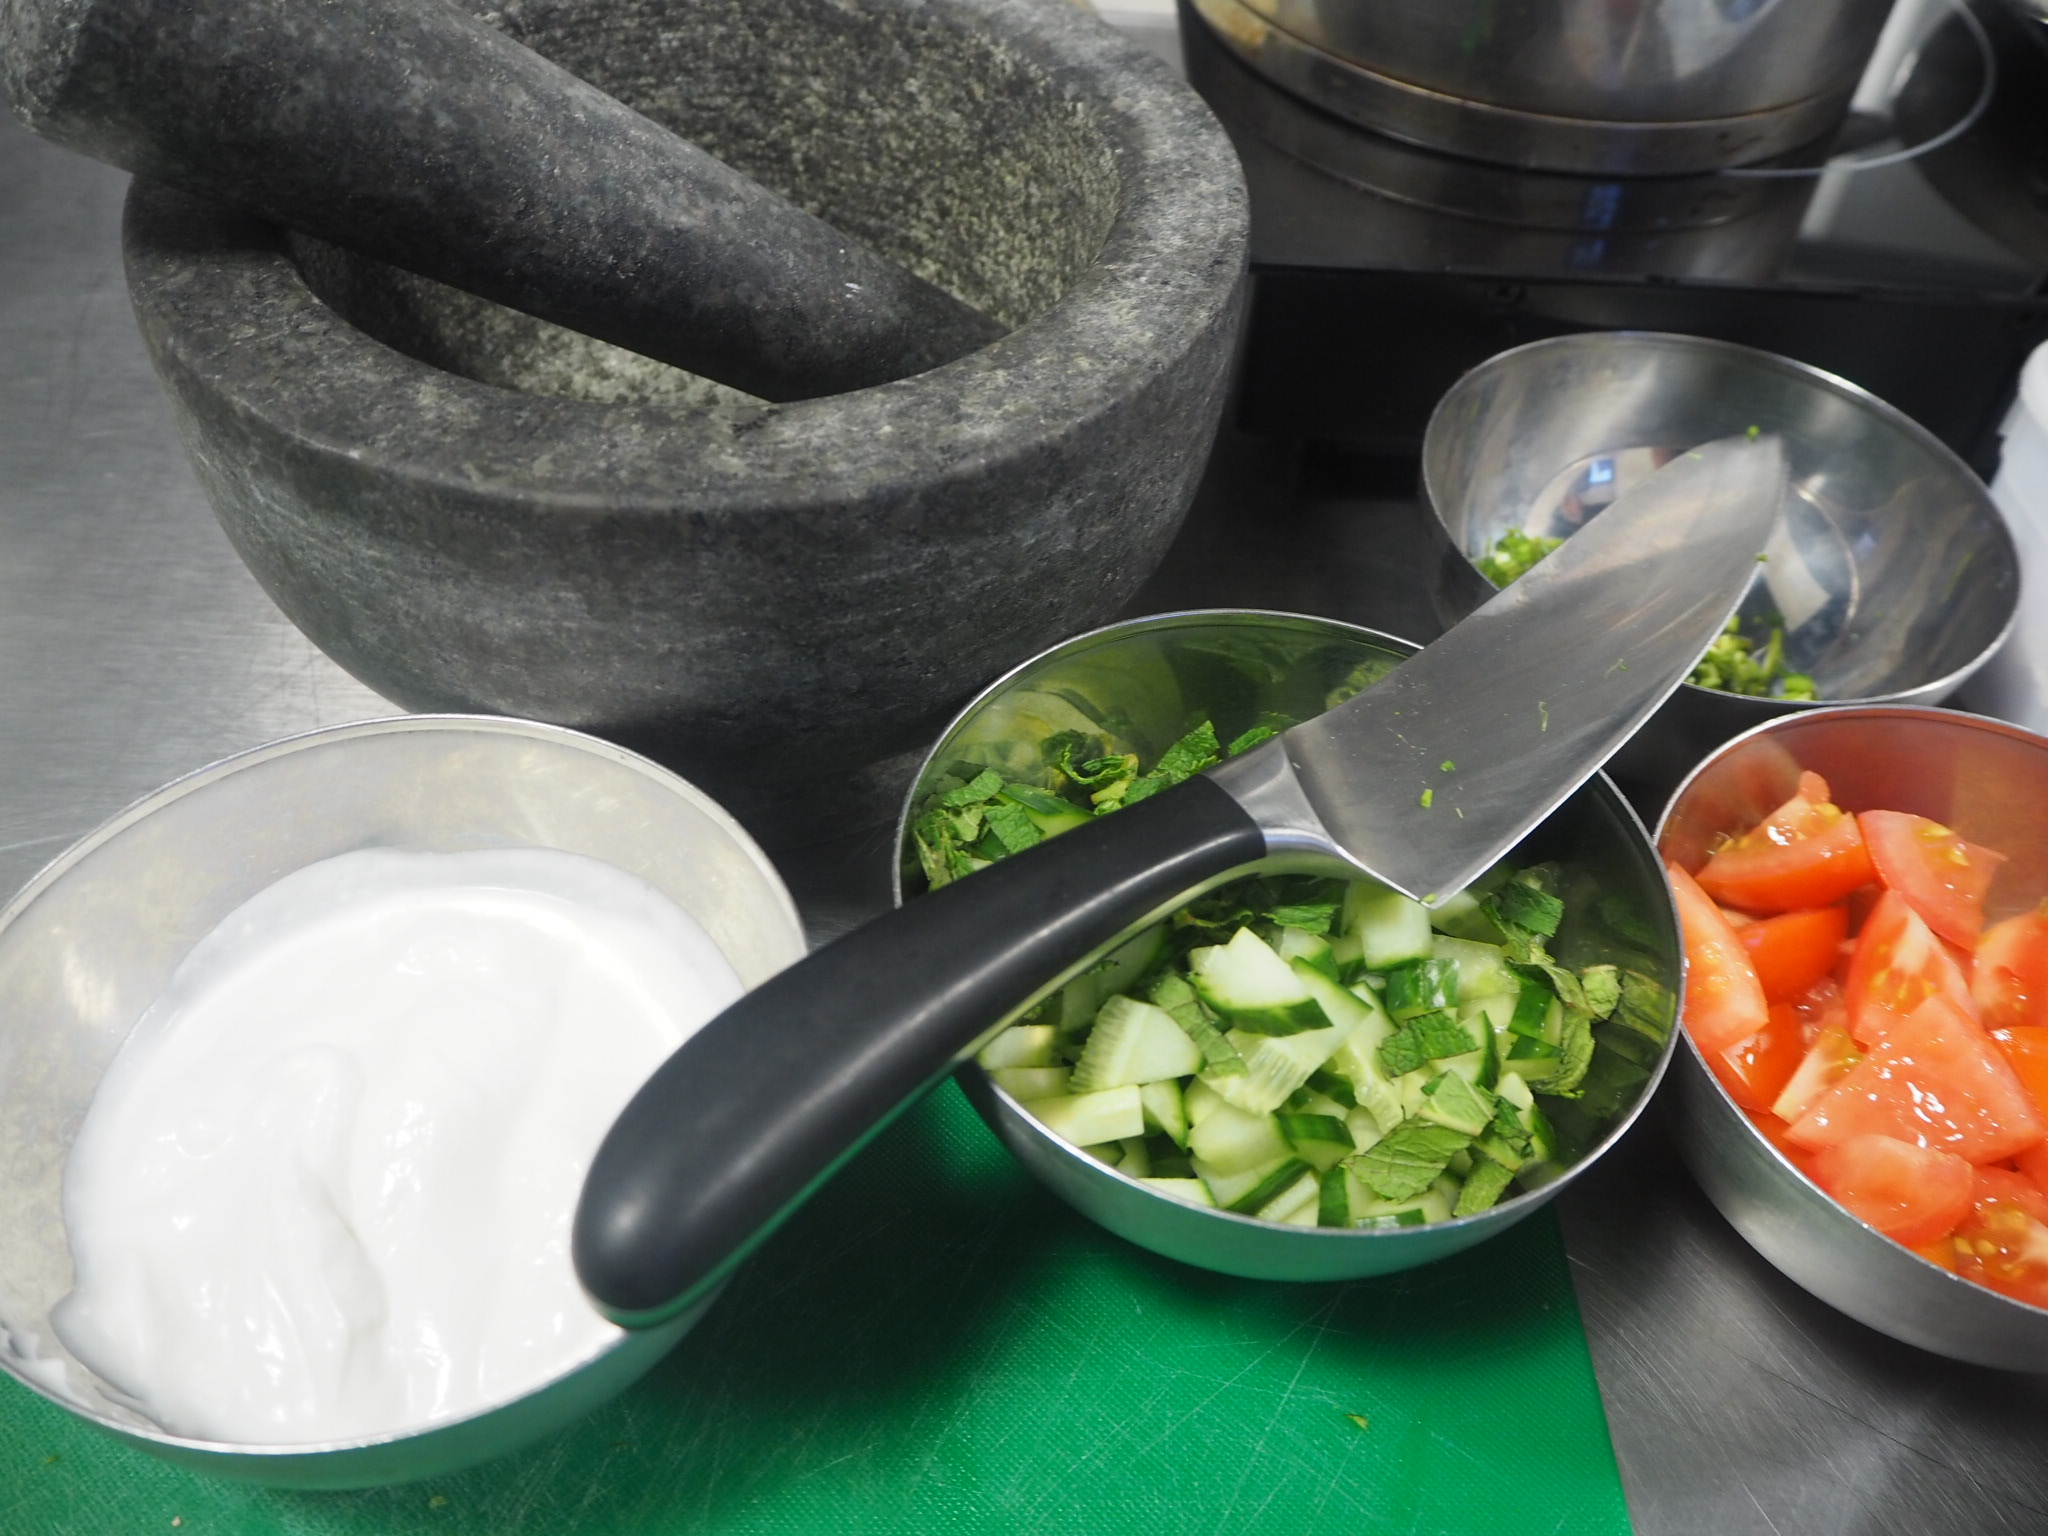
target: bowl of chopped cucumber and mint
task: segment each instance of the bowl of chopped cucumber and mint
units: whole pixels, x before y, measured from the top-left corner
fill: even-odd
[[[1116,942],[1013,1018],[995,1020],[960,1078],[978,1112],[1025,1166],[1084,1215],[1142,1247],[1201,1267],[1258,1278],[1326,1280],[1402,1270],[1463,1249],[1534,1211],[1622,1136],[1666,1068],[1682,979],[1672,901],[1644,828],[1609,782],[1597,776],[1508,857],[1465,890],[1426,907],[1379,884],[1278,865],[1247,869]],[[1024,664],[989,687],[954,721],[920,769],[899,827],[898,901],[907,901],[1135,803],[1373,685],[1416,647],[1337,620],[1231,610],[1155,615],[1082,635]]]
[[[1461,618],[1671,458],[1721,437],[1769,433],[1783,442],[1790,478],[1780,518],[1741,610],[1692,675],[1609,765],[1641,803],[1659,803],[1704,757],[1764,721],[1831,705],[1935,705],[1959,688],[2000,646],[2018,610],[2018,564],[2011,536],[1987,489],[1967,465],[1922,426],[1856,385],[1786,357],[1708,338],[1648,332],[1592,332],[1547,339],[1502,352],[1468,372],[1441,399],[1425,432],[1422,493],[1439,549],[1434,605],[1447,625]]]

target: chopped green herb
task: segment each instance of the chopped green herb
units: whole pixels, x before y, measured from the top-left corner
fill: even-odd
[[[1450,1012],[1440,1011],[1418,1016],[1389,1034],[1379,1045],[1377,1054],[1380,1065],[1390,1078],[1418,1070],[1432,1062],[1466,1054],[1478,1048],[1478,1041]]]
[[[1424,788],[1419,797],[1419,804],[1421,808],[1431,808],[1433,799],[1433,789]]]
[[[1519,528],[1510,528],[1499,537],[1492,548],[1477,563],[1480,570],[1496,587],[1505,587],[1526,573],[1564,542],[1561,538],[1527,534]]]
[[[1416,1116],[1403,1121],[1373,1146],[1351,1159],[1349,1164],[1364,1185],[1383,1200],[1407,1199],[1427,1189],[1445,1170],[1454,1156],[1471,1144],[1471,1136]]]

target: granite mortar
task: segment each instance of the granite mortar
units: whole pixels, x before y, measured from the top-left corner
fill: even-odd
[[[167,188],[138,180],[123,233],[135,311],[199,477],[235,546],[284,612],[345,669],[406,708],[519,714],[587,729],[650,752],[705,786],[770,842],[788,846],[888,811],[915,754],[962,699],[1013,662],[1112,615],[1157,565],[1184,515],[1213,437],[1242,300],[1247,214],[1236,158],[1208,111],[1161,62],[1064,0],[518,0],[481,14],[536,50],[1011,327],[990,346],[927,373],[824,399],[771,404]]]

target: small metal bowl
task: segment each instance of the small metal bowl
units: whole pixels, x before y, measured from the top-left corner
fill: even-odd
[[[1228,740],[1267,713],[1305,719],[1326,708],[1326,694],[1361,662],[1408,656],[1418,647],[1386,634],[1328,619],[1270,612],[1196,611],[1140,618],[1084,634],[1027,661],[989,686],[958,715],[920,767],[898,826],[897,903],[924,889],[909,831],[917,805],[952,764],[965,761],[1026,771],[1037,764],[1036,743],[1059,729],[1111,730],[1147,762],[1205,718]],[[1294,1227],[1195,1206],[1157,1192],[1050,1133],[969,1059],[960,1066],[959,1081],[984,1120],[1024,1166],[1079,1212],[1142,1248],[1206,1269],[1258,1279],[1317,1281],[1386,1274],[1443,1258],[1504,1231],[1545,1204],[1626,1133],[1673,1054],[1668,1046],[1634,1099],[1559,1178],[1475,1216],[1391,1231]],[[1598,776],[1533,833],[1521,850],[1527,858],[1568,857],[1597,876],[1605,889],[1628,896],[1647,931],[1648,952],[1635,961],[1678,994],[1682,978],[1675,914],[1666,882],[1641,823],[1610,783]]]
[[[183,1437],[162,1431],[67,1352],[51,1325],[51,1310],[72,1287],[72,1262],[61,1209],[61,1180],[71,1144],[110,1060],[189,950],[235,907],[284,875],[320,859],[371,846],[443,851],[514,847],[560,849],[593,857],[646,881],[697,919],[750,987],[802,956],[806,945],[794,905],[771,864],[733,820],[698,790],[635,754],[561,728],[502,718],[419,716],[347,725],[281,740],[202,769],[131,805],[47,866],[0,914],[0,1367],[36,1392],[131,1444],[216,1475],[303,1488],[367,1487],[439,1475],[519,1447],[600,1405],[651,1367],[701,1315],[702,1306],[654,1331],[627,1333],[535,1391],[472,1416],[364,1440],[314,1444],[239,1444]]]
[[[1778,532],[1742,613],[1747,620],[1784,622],[1787,664],[1814,677],[1820,702],[1744,697],[1685,683],[1609,765],[1614,776],[1662,798],[1705,754],[1752,725],[1834,704],[1938,704],[1990,658],[2014,623],[2019,591],[2019,564],[2011,535],[1981,481],[1937,439],[1903,414],[1843,379],[1774,354],[1696,336],[1598,331],[1549,339],[1502,352],[1465,374],[1438,403],[1426,431],[1421,476],[1439,553],[1434,602],[1446,624],[1465,616],[1495,590],[1474,564],[1508,528],[1562,537],[1679,451],[1755,428],[1784,438],[1791,483]]]
[[[1989,719],[1933,709],[1874,707],[1816,711],[1771,722],[1727,744],[1686,779],[1666,809],[1657,834],[1661,853],[1690,871],[1701,866],[1717,836],[1745,831],[1792,795],[1802,768],[1821,773],[1845,810],[1892,809],[1930,817],[2008,855],[1989,894],[1991,919],[2028,909],[2048,895],[2048,738]],[[1680,1148],[1704,1190],[1736,1230],[1792,1280],[1853,1318],[1891,1337],[1957,1360],[2013,1370],[2048,1371],[2048,1312],[1975,1285],[1916,1255],[1845,1211],[1782,1156],[1727,1094],[1688,1039],[1675,1067]]]

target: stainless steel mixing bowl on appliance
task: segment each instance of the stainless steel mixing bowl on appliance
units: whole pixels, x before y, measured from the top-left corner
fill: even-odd
[[[1188,0],[1204,22],[1253,69],[1327,111],[1390,136],[1472,158],[1556,171],[1627,175],[1676,174],[1765,160],[1822,137],[1839,123],[1891,8],[1891,0],[1637,0],[1623,7],[1600,0]]]

